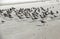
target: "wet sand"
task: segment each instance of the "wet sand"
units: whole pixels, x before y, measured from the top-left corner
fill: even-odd
[[[30,23],[26,21],[22,21],[14,20],[8,21],[2,24],[0,24],[0,30],[2,38],[3,39],[60,39],[60,20],[56,19],[57,20],[52,20],[47,22],[44,26],[35,26],[40,24],[40,22],[32,22]],[[57,11],[59,8],[58,9],[59,5],[58,6],[56,5],[52,5],[50,6],[55,6]],[[48,5],[48,7],[49,7],[49,6]]]

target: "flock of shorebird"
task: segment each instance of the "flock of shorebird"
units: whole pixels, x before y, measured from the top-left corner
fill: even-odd
[[[6,18],[6,17],[10,19],[15,19],[13,18],[17,16],[19,19],[23,19],[27,18],[28,20],[30,17],[33,21],[36,20],[40,21],[42,23],[46,23],[48,21],[44,21],[48,19],[48,18],[52,20],[53,19],[58,17],[59,13],[59,11],[53,12],[53,10],[51,10],[48,8],[44,9],[44,7],[40,7],[34,8],[36,7],[28,8],[21,8],[17,9],[13,7],[12,7],[8,9],[0,9],[0,17],[2,17]],[[3,19],[1,22],[5,22]],[[54,7],[53,6],[53,8],[54,8]],[[13,17],[13,15],[14,15],[14,16]]]

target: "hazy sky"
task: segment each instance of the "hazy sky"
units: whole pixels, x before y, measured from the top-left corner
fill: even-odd
[[[36,0],[0,0],[0,3],[10,3],[21,2],[33,1],[38,1]]]
[[[54,0],[0,0],[0,3],[5,3],[3,4],[8,3],[13,3],[22,2],[33,1],[56,1]],[[57,0],[57,1],[58,1],[59,0]]]

